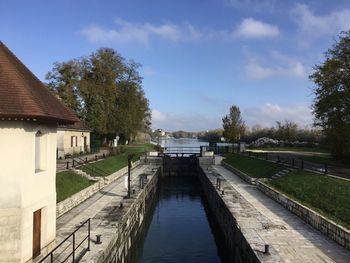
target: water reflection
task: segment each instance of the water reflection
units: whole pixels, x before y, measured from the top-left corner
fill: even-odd
[[[146,227],[141,238],[132,250],[133,257],[126,262],[137,262],[150,263],[158,262],[205,263],[226,262],[225,257],[220,253],[225,250],[217,246],[219,242],[220,238],[214,236],[215,231],[211,228],[208,221],[206,208],[200,183],[196,177],[165,177],[161,179],[158,200],[151,216],[146,219]]]

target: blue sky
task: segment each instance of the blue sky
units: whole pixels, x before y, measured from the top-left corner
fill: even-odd
[[[312,90],[313,84],[307,79],[314,65],[323,61],[323,54],[333,43],[340,31],[350,29],[350,2],[339,0],[331,1],[325,0],[295,1],[283,0],[147,0],[109,1],[95,0],[73,1],[68,0],[54,1],[9,1],[0,1],[0,38],[42,81],[56,60],[60,62],[87,55],[101,47],[115,48],[126,58],[133,59],[143,65],[144,89],[152,110],[153,127],[168,130],[187,130],[196,131],[222,127],[222,119],[232,104],[239,105],[244,120],[250,126],[258,124],[262,126],[274,125],[276,121],[288,119],[296,122],[301,126],[312,125],[311,103],[313,99]]]

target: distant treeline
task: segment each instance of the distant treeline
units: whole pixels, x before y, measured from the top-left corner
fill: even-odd
[[[321,143],[323,138],[322,132],[320,129],[310,128],[300,128],[297,124],[287,120],[283,122],[276,122],[276,126],[272,127],[264,127],[256,125],[251,128],[245,127],[243,134],[241,134],[240,139],[241,141],[245,141],[246,143],[250,143],[260,138],[265,137],[271,138],[271,139],[289,142],[293,142],[297,141],[302,142],[306,142],[312,145],[316,143]],[[222,141],[223,135],[223,129],[217,129],[213,130],[197,132],[177,131],[170,134],[175,138],[197,138],[204,141],[209,141],[218,142]]]

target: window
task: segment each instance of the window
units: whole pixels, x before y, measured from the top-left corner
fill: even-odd
[[[45,136],[40,130],[35,133],[35,172],[38,172],[44,170],[46,155],[46,147]]]
[[[71,136],[71,147],[77,147],[78,145],[77,140],[77,136]]]

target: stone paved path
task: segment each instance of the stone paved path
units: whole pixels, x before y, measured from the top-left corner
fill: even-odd
[[[132,203],[133,199],[123,199],[127,195],[127,191],[125,187],[125,177],[124,175],[119,178],[91,197],[56,220],[56,244],[58,244],[74,231],[76,227],[89,218],[91,218],[91,250],[84,255],[81,262],[90,262],[91,257],[92,258],[102,251],[104,247],[108,245],[108,240],[115,231],[117,223],[120,218],[122,211],[119,206],[122,201],[124,210]],[[156,166],[146,165],[141,165],[132,170],[132,184],[137,193],[139,181],[139,175],[145,173],[151,176],[155,173],[152,169]],[[58,251],[55,256],[57,259],[62,260],[66,255],[72,251],[72,238],[70,238]],[[76,237],[76,243],[80,242],[87,236],[87,225],[78,231]],[[96,235],[101,233],[102,244],[96,244]],[[83,249],[77,251],[76,255],[83,251]],[[86,247],[87,242],[85,241],[82,247]]]
[[[350,263],[350,252],[311,227],[299,218],[271,199],[258,190],[255,186],[250,185],[228,170],[221,166],[214,166],[214,170],[226,179],[236,191],[237,191],[252,205],[262,214],[274,223],[277,228],[259,233],[263,239],[269,242],[280,254],[286,262],[294,263],[298,262],[303,263],[329,262]]]

